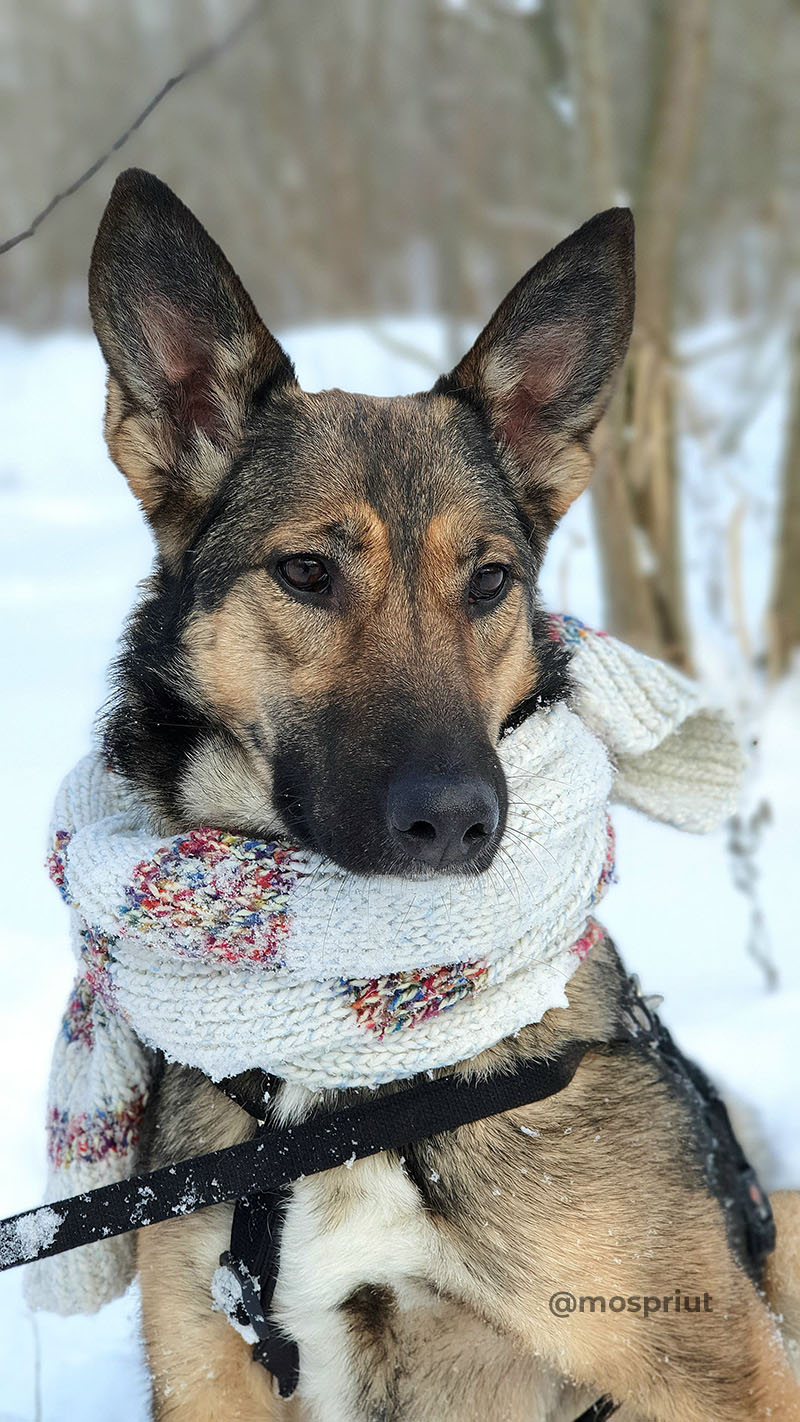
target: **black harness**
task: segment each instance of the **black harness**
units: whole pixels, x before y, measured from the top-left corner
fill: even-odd
[[[251,1140],[0,1220],[0,1271],[223,1202],[236,1202],[229,1250],[221,1256],[226,1304],[232,1321],[255,1336],[254,1355],[273,1375],[282,1397],[290,1397],[298,1384],[297,1345],[276,1327],[270,1311],[278,1272],[283,1209],[288,1187],[298,1179],[385,1151],[396,1151],[460,1127],[550,1097],[568,1086],[588,1050],[608,1051],[621,1044],[636,1044],[657,1052],[675,1084],[689,1100],[711,1142],[711,1183],[725,1206],[731,1241],[754,1279],[759,1280],[765,1258],[775,1245],[775,1229],[770,1204],[734,1135],[724,1103],[705,1075],[684,1057],[631,978],[626,993],[620,1034],[611,1040],[574,1040],[549,1059],[520,1061],[513,1070],[475,1079],[453,1074],[416,1079],[412,1084],[330,1111],[318,1108],[297,1125],[276,1128],[264,1122],[264,1097],[250,1099],[234,1081],[220,1086],[260,1122]],[[605,1422],[619,1406],[605,1396],[583,1413],[576,1422]]]

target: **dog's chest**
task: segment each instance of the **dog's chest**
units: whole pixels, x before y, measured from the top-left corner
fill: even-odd
[[[390,1291],[395,1308],[406,1309],[430,1300],[430,1287],[441,1273],[440,1248],[434,1227],[424,1211],[418,1193],[399,1163],[381,1155],[295,1184],[285,1218],[278,1279],[273,1304],[275,1316],[297,1342],[300,1352],[303,1396],[315,1402],[326,1422],[350,1418],[348,1348],[350,1325],[347,1303],[366,1286]]]

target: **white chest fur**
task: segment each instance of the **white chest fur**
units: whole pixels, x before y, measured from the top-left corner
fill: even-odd
[[[347,1366],[348,1320],[340,1306],[364,1284],[390,1287],[401,1310],[430,1299],[427,1286],[442,1274],[436,1232],[421,1205],[418,1193],[399,1165],[381,1155],[295,1184],[282,1235],[280,1270],[274,1298],[274,1314],[298,1343],[301,1372],[300,1392],[318,1422],[349,1422],[355,1411],[349,1392],[351,1373]]]

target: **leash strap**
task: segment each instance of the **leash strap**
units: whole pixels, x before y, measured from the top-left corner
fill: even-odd
[[[432,1137],[556,1094],[568,1085],[589,1049],[602,1050],[612,1044],[600,1041],[572,1041],[553,1059],[522,1061],[512,1073],[496,1072],[478,1079],[452,1075],[421,1079],[412,1085],[327,1113],[318,1110],[298,1124],[278,1129],[264,1128],[248,1141],[20,1213],[0,1221],[0,1271],[220,1203],[279,1190],[299,1178]]]

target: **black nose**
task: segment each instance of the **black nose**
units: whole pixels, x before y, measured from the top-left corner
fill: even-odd
[[[467,863],[486,850],[498,826],[500,812],[497,792],[489,783],[479,777],[406,773],[390,786],[387,806],[389,831],[394,844],[404,859],[438,867]]]

